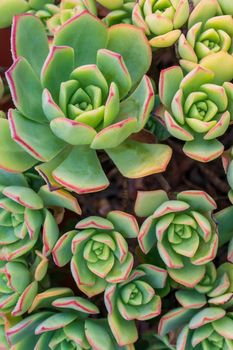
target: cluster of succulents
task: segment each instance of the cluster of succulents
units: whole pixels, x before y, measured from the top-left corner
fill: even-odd
[[[0,0],[0,29],[11,27],[12,66],[0,68],[0,178],[0,350],[205,350],[233,350],[233,143],[225,142],[224,136],[229,135],[233,117],[233,4],[232,0],[21,0]],[[173,152],[171,140],[175,140],[183,157],[192,162],[206,163],[217,159],[222,161],[227,187],[228,205],[218,208],[218,200],[201,188],[187,188],[187,183],[178,190],[164,190],[161,178],[161,189],[137,190],[142,178],[167,171]],[[134,209],[111,208],[106,215],[91,211],[82,213],[82,204],[86,201],[90,207],[93,194],[113,185],[105,163],[106,159],[117,174],[131,185],[135,200]],[[175,65],[161,65],[155,59],[166,51],[175,56]],[[11,94],[12,104],[1,112],[4,89]]]
[[[180,303],[180,307],[170,311],[161,318],[158,329],[161,336],[166,334],[179,327],[180,328],[177,340],[177,349],[231,349],[233,344],[233,336],[232,332],[233,322],[231,309],[232,307],[233,287],[232,282],[233,282],[232,263],[225,263],[219,266],[217,271],[212,263],[208,264],[206,269],[206,273],[202,280],[193,290],[181,289],[176,292],[176,300]]]

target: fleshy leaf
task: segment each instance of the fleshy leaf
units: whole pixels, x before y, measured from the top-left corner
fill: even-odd
[[[193,70],[189,73],[189,74],[185,76],[180,85],[186,95],[190,94],[190,93],[198,91],[198,90],[202,84],[205,84],[213,81],[214,75],[214,73],[209,69],[204,68],[200,66],[198,66]]]
[[[91,148],[96,149],[106,149],[106,150],[110,149],[115,148],[128,138],[136,129],[137,125],[137,119],[135,118],[129,118],[109,126],[100,131],[95,137],[91,145]]]
[[[114,2],[113,2],[110,0],[99,0],[98,2],[103,6],[104,6],[109,9],[112,10],[116,10],[120,8],[123,4],[123,0],[114,0]]]
[[[46,89],[44,89],[42,96],[42,106],[44,113],[49,121],[50,121],[57,118],[65,118],[65,116],[63,112],[59,106],[55,103],[50,92]],[[62,88],[62,85],[61,86]]]
[[[196,329],[208,323],[215,321],[224,317],[226,313],[226,311],[220,308],[214,307],[209,307],[198,312],[192,319],[189,324],[190,329]]]
[[[69,324],[77,318],[77,314],[76,314],[72,312],[65,312],[63,313],[58,313],[53,315],[48,318],[37,327],[35,331],[35,334],[40,334],[44,332],[49,331],[55,330],[60,328],[64,328],[65,326]]]
[[[194,137],[193,136],[190,132],[178,124],[169,112],[165,111],[164,117],[167,129],[170,134],[181,140],[186,141],[192,141]]]
[[[49,191],[49,190],[47,186],[42,186],[39,191],[38,193],[43,200],[45,206],[49,207],[54,206],[63,207],[72,211],[80,215],[81,215],[81,209],[78,203],[77,199],[68,192],[62,189],[54,191]]]
[[[72,253],[71,248],[72,241],[77,232],[76,230],[72,230],[74,231],[70,231],[61,236],[60,238],[55,245],[52,252],[53,256],[53,259],[56,265],[60,267],[63,266],[64,266],[70,261],[72,257]]]
[[[233,215],[233,206],[230,206],[216,213],[215,216],[214,216],[218,226],[219,238],[219,247],[221,247],[230,240],[233,236],[233,223],[232,219]]]
[[[24,206],[34,210],[42,209],[43,207],[43,202],[39,195],[30,188],[26,188],[21,186],[8,186],[6,187],[5,187],[2,193],[9,198]]]
[[[28,237],[28,236],[25,238],[9,245],[3,246],[0,247],[0,260],[9,260],[9,261],[17,258],[20,257],[30,251],[35,244],[38,238],[39,232],[36,232],[32,238]]]
[[[41,73],[41,80],[43,87],[48,89],[51,93],[55,101],[58,102],[59,98],[60,87],[61,83],[68,80],[71,72],[74,68],[74,50],[70,47],[62,46],[52,46],[50,52],[43,65]]]
[[[40,261],[37,264],[36,269],[35,267],[34,277],[37,282],[39,282],[43,280],[47,273],[48,269],[49,260],[43,254],[38,251],[36,251],[37,259]]]
[[[139,227],[137,222],[134,216],[131,215],[120,211],[114,210],[116,211],[111,211],[107,216],[108,219],[113,223],[115,230],[119,232],[126,238],[136,238],[138,235],[139,231]]]
[[[155,243],[156,241],[155,226],[155,222],[154,220],[150,215],[143,223],[140,229],[139,236],[138,234],[138,239],[139,245],[142,251],[146,254],[149,252]]]
[[[27,311],[31,305],[37,293],[38,287],[38,283],[35,281],[34,281],[27,287],[21,295],[12,313],[13,316],[17,316],[21,315]]]
[[[48,39],[42,23],[37,17],[30,14],[24,14],[14,18],[12,28],[12,43],[11,41],[13,57],[15,59],[18,57],[24,57],[29,63],[38,75],[40,75],[40,72],[45,59],[49,51]],[[16,1],[19,2],[19,0]]]
[[[218,0],[219,3],[222,9],[223,13],[224,13],[228,14],[233,15],[233,3],[228,1],[229,0]]]
[[[204,57],[200,62],[200,65],[212,71],[214,74],[213,82],[220,85],[224,83],[224,82],[231,81],[233,78],[233,56],[223,51]],[[224,66],[218,63],[220,62],[224,62]]]
[[[204,1],[200,1],[195,7],[190,16],[188,24],[188,28],[192,27],[195,23],[199,22],[203,22],[204,23],[210,18],[215,16],[216,15],[219,8],[218,2],[214,0],[206,0]]]
[[[134,262],[133,255],[130,253],[129,253],[126,258],[124,262],[122,264],[117,261],[115,261],[115,264],[113,268],[107,277],[107,281],[110,283],[119,283],[124,281],[128,279],[130,273],[133,267]]]
[[[12,22],[13,17],[22,13],[25,13],[29,8],[28,4],[26,0],[2,0],[0,6],[0,11],[1,15],[0,22],[0,29],[5,28],[10,26]]]
[[[83,123],[65,118],[57,118],[53,120],[52,120],[50,124],[51,129],[55,135],[69,144],[74,145],[89,145],[93,141],[96,136],[96,131],[90,126]]]
[[[209,196],[206,192],[202,191],[194,190],[192,191],[185,191],[181,192],[177,195],[177,199],[187,202],[191,207],[192,209],[196,210],[211,211],[216,209],[217,207],[216,203],[211,196]]]
[[[61,186],[54,178],[52,174],[54,170],[55,169],[66,159],[70,152],[70,146],[63,148],[63,150],[58,155],[49,161],[40,164],[35,167],[35,169],[45,181],[50,191],[54,191],[62,188],[62,184]]]
[[[132,117],[132,116],[137,118],[137,129],[134,131],[140,131],[144,126],[148,120],[150,114],[153,108],[154,104],[154,90],[151,82],[148,76],[144,76],[139,84],[133,93],[125,100],[120,104],[120,108],[118,120],[119,118],[120,120]]]
[[[171,103],[174,96],[178,90],[181,82],[183,78],[183,74],[181,68],[177,66],[173,66],[173,67],[168,68],[161,71],[160,75],[159,84],[159,92],[160,98],[164,106],[170,108]]]
[[[43,111],[41,102],[42,96],[42,87],[38,78],[30,65],[25,58],[19,56],[11,67],[6,73],[6,75],[10,88],[13,100],[15,105],[19,110],[23,114],[28,118],[37,122],[40,123],[46,122],[46,118]],[[33,91],[33,94],[30,92]]]
[[[161,336],[165,335],[171,331],[177,328],[177,324],[178,325],[186,324],[196,312],[195,310],[182,308],[178,308],[169,312],[163,316],[162,317],[159,324],[158,331]]]
[[[168,268],[168,272],[171,278],[175,280],[176,282],[185,286],[189,288],[193,288],[195,285],[199,283],[204,276],[205,272],[205,266],[203,265],[197,266],[192,264],[187,261],[184,266],[183,268],[176,269]]]
[[[98,50],[102,48],[106,47],[107,39],[107,29],[103,23],[98,19],[90,14],[86,10],[81,13],[73,17],[63,25],[55,35],[54,44],[58,46],[63,46],[63,45],[72,47],[74,49],[75,57],[75,66],[79,66],[94,63],[96,62],[96,55]]]
[[[10,133],[9,125],[7,120],[0,118],[0,168],[12,172],[22,172],[27,170],[37,163],[37,161],[24,151],[25,150],[12,140]]]
[[[164,202],[168,201],[168,197],[165,191],[161,190],[155,190],[153,191],[138,191],[137,194],[135,205],[135,212],[137,216],[144,217],[148,216],[153,214],[156,209]]]
[[[88,300],[80,297],[75,297],[71,296],[71,297],[58,298],[53,302],[53,306],[61,308],[69,308],[74,310],[77,311],[89,314],[97,314],[100,312],[99,311],[98,307]]]
[[[183,148],[184,153],[190,157],[191,158],[205,163],[215,159],[220,156],[223,152],[224,150],[224,146],[217,140],[201,140],[200,138],[196,138],[196,139],[192,141],[186,142]]]
[[[155,144],[147,144],[141,143],[134,141],[128,140],[119,145],[116,149],[111,149],[105,150],[123,176],[130,178],[138,178],[156,173],[163,172],[166,168],[170,160],[171,156],[171,149],[167,145]]]
[[[103,126],[104,128],[107,127],[113,123],[116,119],[119,113],[120,107],[119,90],[117,85],[113,82],[110,85],[108,98],[105,104],[104,113],[104,119]]]
[[[51,302],[57,299],[58,298],[60,298],[73,295],[72,289],[66,288],[56,287],[58,288],[52,288],[48,289],[44,292],[37,294],[33,301],[33,302],[29,310],[27,311],[30,313],[40,308],[43,308],[51,306]]]
[[[121,55],[115,52],[105,49],[100,49],[97,54],[97,65],[104,75],[108,83],[115,82],[119,90],[120,99],[121,98],[125,97],[131,88],[131,78],[128,71],[124,61]]]
[[[201,294],[194,290],[180,290],[176,292],[176,297],[180,304],[185,308],[198,309],[205,305],[206,303],[206,299],[205,295]]]
[[[54,246],[58,239],[59,235],[59,229],[54,217],[49,210],[46,209],[45,212],[45,219],[43,229],[43,244],[44,242],[43,253],[45,253],[47,256],[51,252]]]
[[[207,338],[212,334],[213,330],[213,328],[211,324],[207,324],[201,327],[196,329],[193,334],[192,339],[192,345],[195,346],[197,345]]]
[[[162,35],[156,36],[149,41],[149,42],[152,47],[159,48],[166,48],[170,46],[174,45],[179,38],[182,30],[176,29]]]
[[[99,191],[105,189],[109,184],[109,183],[102,169],[98,159],[95,151],[88,148],[84,146],[77,146],[72,149],[70,153],[64,161],[53,171],[53,175],[56,181],[67,188],[74,191],[78,193],[87,193]]]
[[[142,281],[143,280],[149,284],[149,285],[155,289],[161,289],[165,287],[167,280],[168,275],[166,270],[160,267],[154,265],[148,264],[142,264],[137,268],[145,273],[145,276],[142,277]]]
[[[71,264],[71,272],[76,283],[79,289],[83,292],[89,297],[91,297],[101,293],[105,290],[106,284],[105,280],[100,278],[98,278],[93,274],[90,271],[87,267],[82,256],[76,255],[72,257]]]
[[[30,316],[26,319],[25,319],[8,329],[7,334],[8,338],[13,345],[16,344],[25,338],[31,332],[35,333],[34,332],[35,327],[41,323],[45,318],[51,315],[51,312],[43,312]]]
[[[158,218],[163,216],[166,214],[178,212],[182,212],[190,208],[190,205],[184,201],[174,200],[169,200],[167,201],[162,203],[156,210],[153,215],[153,218]]]
[[[78,222],[78,223],[76,226],[76,228],[81,229],[86,229],[93,228],[101,230],[113,230],[114,228],[114,227],[111,221],[101,217],[94,216],[90,216],[90,217],[84,219]]]
[[[30,154],[35,158],[42,161],[48,161],[55,157],[64,147],[63,141],[54,136],[54,135],[50,129],[48,124],[40,124],[26,118],[20,113],[16,110],[10,110],[8,117],[10,124],[12,138]]]
[[[85,334],[90,344],[92,344],[93,349],[101,349],[104,343],[105,350],[112,350],[113,346],[111,338],[105,327],[101,326],[99,322],[96,320],[87,319],[85,323]]]
[[[22,174],[17,174],[11,173],[1,170],[0,171],[0,184],[3,186],[9,186],[14,185],[19,186],[28,187],[28,184],[26,179],[24,175]]]
[[[118,343],[121,346],[133,343],[138,339],[137,329],[134,321],[125,320],[119,313],[116,307],[114,311],[112,314],[108,314],[108,320],[109,324],[114,336]]]
[[[125,24],[121,24],[113,26],[109,29],[109,37],[107,47],[110,50],[119,53],[123,58],[132,80],[132,85],[135,86],[141,79],[143,75],[147,72],[149,68],[151,63],[152,55],[151,50],[146,37],[144,33],[141,29],[131,25]]]
[[[233,330],[233,320],[230,318],[226,316],[227,317],[223,317],[223,318],[213,322],[213,327],[216,331],[217,332],[225,338],[229,339],[233,339],[232,328]]]

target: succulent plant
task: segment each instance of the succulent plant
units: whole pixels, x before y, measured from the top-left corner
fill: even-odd
[[[97,15],[97,11],[95,1],[93,0],[61,0],[60,4],[56,7],[57,11],[56,12],[52,17],[47,20],[46,24],[50,32],[54,34],[60,27],[62,25],[65,23],[77,14],[83,12],[81,11],[87,10],[94,15]]]
[[[111,26],[120,23],[125,23],[132,24],[132,12],[136,2],[136,0],[126,0],[122,1],[118,8],[114,9],[114,10],[109,12],[103,19],[104,22],[109,26]]]
[[[0,20],[0,28],[4,28],[10,26],[12,22],[13,16],[16,15],[26,12],[28,9],[29,8],[28,3],[26,0],[2,0],[0,6],[1,17]]]
[[[208,298],[208,303],[218,305],[224,304],[228,308],[232,304],[233,290],[233,263],[223,263],[216,269],[214,264],[211,261],[206,267],[206,273],[204,277],[200,283],[194,288],[200,293],[205,293]]]
[[[0,261],[0,304],[1,312],[8,313],[12,312],[13,316],[19,315],[25,312],[30,307],[32,302],[34,298],[37,293],[37,281],[31,281],[31,277],[29,268],[27,263],[24,259],[19,261],[14,261],[6,262]]]
[[[112,211],[107,215],[107,219],[100,217],[89,217],[79,221],[76,226],[77,230],[70,231],[61,236],[57,242],[53,250],[53,258],[57,266],[65,266],[71,259],[71,271],[77,285],[80,290],[90,297],[98,294],[104,291],[107,283],[118,283],[126,281],[133,267],[133,256],[128,250],[128,245],[125,238],[136,238],[139,230],[137,222],[133,216],[123,212],[117,211]]]
[[[180,333],[177,340],[177,350],[181,350],[182,349],[187,350],[198,349],[202,350],[219,349],[223,349],[230,350],[233,344],[232,333],[233,320],[231,311],[227,313],[224,309],[218,307],[208,307],[198,312],[192,317],[191,315],[193,310],[178,310],[174,311],[177,315],[177,319],[174,318],[172,321],[177,324],[182,323],[189,323],[183,329]],[[172,318],[173,314],[168,314],[165,316]]]
[[[165,122],[170,134],[181,140],[186,141],[183,150],[185,154],[192,158],[203,162],[207,162],[216,158],[222,154],[224,147],[216,138],[224,134],[228,127],[233,115],[233,84],[229,82],[222,83],[215,77],[213,72],[200,66],[197,67],[184,77],[180,66],[174,66],[161,71],[159,86],[159,95],[164,108],[160,111],[161,119]]]
[[[139,265],[136,270],[133,270],[127,281],[117,284],[110,283],[105,290],[105,302],[108,312],[108,321],[115,338],[119,345],[125,345],[133,343],[137,340],[138,336],[136,325],[134,320],[144,321],[155,317],[159,315],[161,311],[161,298],[156,294],[155,289],[162,289],[166,286],[167,273],[164,269],[148,264]]]
[[[12,23],[13,17],[17,15],[29,12],[34,13],[43,20],[45,20],[52,16],[57,9],[57,6],[54,6],[55,0],[1,0],[0,7],[0,14],[1,12],[0,21],[0,28],[9,27]]]
[[[87,317],[91,315],[99,314],[98,308],[91,302],[80,297],[66,297],[62,298],[58,298],[51,303],[58,310],[52,311],[48,311],[38,312],[26,318],[14,326],[7,329],[6,333],[10,344],[15,349],[28,348],[32,349],[45,350],[45,347],[52,350],[65,349],[74,350],[89,349],[98,350],[104,345],[106,350],[133,350],[134,346],[119,348],[116,344],[113,338],[105,320],[96,320]]]
[[[0,261],[0,303],[1,313],[5,317],[11,317],[13,321],[18,319],[16,318],[28,312],[32,312],[40,303],[45,306],[48,301],[57,296],[64,297],[73,295],[73,292],[68,288],[52,288],[45,290],[47,285],[49,285],[47,271],[48,261],[41,253],[37,252],[37,255],[41,257],[40,261],[35,260],[32,264],[27,261],[32,260],[32,256],[27,256],[27,258],[13,260],[15,261],[5,262]]]
[[[46,186],[42,186],[37,194],[29,185],[27,179],[23,174],[15,174],[0,170],[0,260],[5,260],[10,261],[24,255],[35,247],[42,230],[43,252],[45,256],[49,254],[59,236],[59,230],[55,218],[47,207],[61,206],[80,214],[81,210],[76,199],[63,190],[51,193]],[[3,123],[0,125],[6,125],[7,121],[2,119]]]
[[[132,5],[137,0],[116,0],[112,1],[106,0],[62,0],[57,4],[57,0],[1,0],[0,9],[1,13],[0,22],[0,28],[5,28],[11,25],[14,16],[26,13],[30,13],[35,15],[41,19],[47,29],[49,34],[54,34],[59,27],[77,14],[82,12],[83,10],[87,10],[91,13],[96,16],[97,12],[96,3],[98,3],[112,11],[107,17],[106,22],[110,25],[118,23],[131,23]]]
[[[25,13],[33,14],[39,18],[40,18],[44,25],[49,36],[53,35],[58,28],[68,20],[84,10],[88,10],[91,14],[97,15],[96,4],[95,0],[63,0],[57,5],[55,0],[2,0],[0,7],[1,14],[0,23],[0,28],[4,28],[10,26],[12,23],[13,17],[20,14],[27,14]]]
[[[205,273],[205,265],[214,259],[218,248],[218,237],[216,225],[211,215],[212,211],[216,208],[216,203],[207,193],[200,191],[186,191],[178,193],[175,199],[169,199],[165,191],[157,190],[156,191],[138,192],[138,194],[135,206],[135,211],[138,216],[147,217],[140,229],[138,240],[141,249],[146,254],[156,245],[158,253],[165,264],[170,277],[177,282],[187,287],[191,288],[201,281]]]
[[[143,29],[150,40],[149,40],[151,47],[161,48],[168,47],[172,45],[177,41],[181,34],[180,28],[187,22],[189,15],[189,4],[188,0],[139,0],[135,6],[133,10],[132,17],[133,24]]]
[[[31,8],[31,9],[27,11],[27,13],[32,14],[38,17],[42,22],[49,36],[53,34],[53,32],[48,25],[49,21],[56,16],[59,12],[59,7],[57,6],[53,3],[47,3],[47,0],[46,2],[43,6],[41,3],[41,7],[37,8]],[[43,0],[41,1],[44,2]]]
[[[12,48],[15,61],[7,75],[14,102],[17,109],[9,111],[10,127],[13,139],[28,153],[21,162],[22,171],[28,169],[27,159],[31,166],[37,162],[45,162],[38,165],[37,169],[53,189],[63,187],[78,193],[93,192],[105,189],[109,183],[102,169],[95,151],[104,149],[124,176],[134,178],[162,171],[166,168],[171,156],[171,148],[166,145],[148,144],[128,139],[131,134],[139,132],[145,124],[153,107],[154,93],[150,79],[144,74],[149,67],[151,60],[151,52],[145,37],[141,30],[126,24],[117,25],[107,29],[104,24],[85,11],[64,24],[56,34],[49,52],[47,38],[39,19],[31,15],[16,17],[13,27],[12,40]],[[6,161],[10,170],[15,171],[15,153],[12,154],[12,142],[4,145],[4,155],[0,152],[1,156],[0,167],[6,167]],[[34,51],[33,37],[37,37],[38,51]],[[83,40],[83,25],[85,25],[85,40]],[[9,152],[14,160],[9,164]],[[32,100],[30,90],[34,91]],[[28,30],[27,38],[23,35]]]
[[[189,18],[188,27],[188,31],[186,35],[182,34],[179,39],[178,50],[180,57],[181,57],[180,64],[185,71],[190,71],[200,64],[202,66],[212,70],[217,78],[224,82],[232,80],[233,76],[233,58],[232,54],[233,40],[233,20],[231,11],[228,13],[223,14],[217,0],[202,0],[194,9]],[[220,63],[224,61],[224,67]]]
[[[213,262],[210,262],[205,265],[205,273],[203,277],[198,284],[195,285],[194,289],[198,291],[199,293],[203,293],[203,294],[207,293],[213,289],[213,286],[216,281],[217,275],[217,271],[215,266]]]
[[[161,318],[159,326],[159,334],[163,336],[175,329],[183,327],[178,335],[176,349],[179,350],[184,350],[201,349],[199,350],[221,349],[230,350],[233,345],[233,337],[232,333],[233,321],[231,309],[232,305],[233,289],[233,264],[225,263],[217,269],[216,279],[211,290],[206,294],[200,294],[204,291],[199,290],[199,292],[192,290],[177,290],[176,297],[182,307],[170,311]]]

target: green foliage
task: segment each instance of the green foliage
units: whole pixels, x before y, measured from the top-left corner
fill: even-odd
[[[228,198],[233,203],[233,145],[222,137],[230,131],[233,115],[233,0],[60,0],[0,0],[0,30],[12,25],[11,44],[13,63],[0,82],[0,123],[0,349],[7,350],[233,350],[233,205],[217,206],[215,200],[203,190],[187,188],[187,180],[175,194],[163,177],[156,177],[156,188],[144,192],[144,182],[133,180],[165,171],[171,158],[173,144],[179,163],[186,156],[205,163],[221,157],[229,187]],[[105,208],[97,208],[93,205],[91,193],[105,190],[110,184],[106,175],[109,167],[101,163],[104,158],[124,177],[129,179],[129,199],[136,197],[134,212],[113,209],[104,217]],[[5,77],[8,83],[14,108],[10,108],[6,116],[8,92]],[[75,226],[76,215],[83,215],[77,197],[89,193],[81,199],[85,213]],[[169,66],[160,58],[167,54],[177,56],[170,59],[175,65]],[[179,140],[184,141],[183,152],[179,150]],[[157,187],[160,182],[170,193]],[[178,170],[172,165],[167,171],[173,172]],[[224,151],[225,143],[231,147]],[[157,145],[156,140],[165,142]]]

